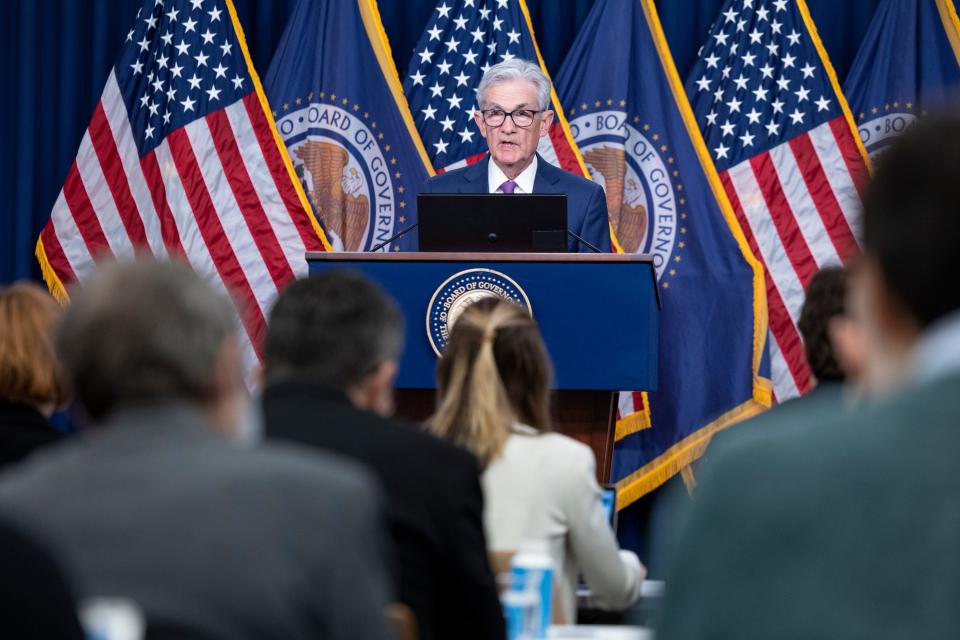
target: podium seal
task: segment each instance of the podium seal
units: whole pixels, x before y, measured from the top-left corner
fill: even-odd
[[[532,309],[527,295],[517,283],[505,274],[489,269],[478,268],[462,271],[451,276],[437,288],[428,305],[426,317],[426,326],[429,343],[439,357],[445,348],[450,331],[461,314],[474,303],[487,298],[500,298],[521,305],[532,317]]]

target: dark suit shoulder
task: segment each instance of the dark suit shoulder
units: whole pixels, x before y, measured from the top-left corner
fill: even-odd
[[[349,458],[330,452],[293,443],[267,442],[255,448],[243,450],[242,455],[230,457],[235,460],[234,469],[239,477],[249,479],[252,483],[266,479],[289,480],[295,482],[310,481],[341,489],[347,492],[368,490],[374,485],[370,471]]]
[[[477,475],[477,465],[473,455],[458,447],[422,431],[418,427],[355,408],[343,397],[320,397],[306,388],[287,385],[281,387],[268,388],[263,398],[267,437],[295,442],[319,448],[360,461],[373,467],[387,484],[395,479],[404,483],[420,481],[435,482],[439,479],[466,474]]]
[[[404,438],[419,447],[425,454],[438,457],[456,467],[476,465],[476,460],[472,453],[458,446],[440,438],[424,430],[425,428],[414,424],[396,420],[384,421],[392,426],[398,427]]]
[[[426,432],[418,425],[363,412],[356,412],[364,415],[364,420],[358,420],[358,427],[367,433],[367,446],[383,460],[404,474],[447,484],[460,484],[456,480],[478,476],[478,465],[473,454],[455,445]]]
[[[542,158],[538,158],[537,172],[551,181],[562,183],[565,188],[580,188],[589,191],[602,191],[602,187],[598,184],[580,175],[561,168],[554,165]]]
[[[32,407],[21,405],[0,402],[0,466],[15,463],[27,457],[36,450],[58,442],[63,438],[42,415]]]
[[[433,185],[440,184],[447,182],[454,182],[459,180],[471,170],[471,165],[467,165],[467,166],[437,174],[427,179],[428,183]]]
[[[461,192],[465,187],[470,192],[486,193],[487,189],[487,164],[488,160],[484,159],[476,163],[435,175],[427,179],[423,184],[421,192],[430,193]]]

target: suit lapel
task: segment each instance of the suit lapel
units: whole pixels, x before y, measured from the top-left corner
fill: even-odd
[[[463,171],[462,176],[464,192],[469,193],[488,193],[488,164],[490,160],[489,152],[484,159],[466,167]]]
[[[560,177],[559,170],[545,160],[537,153],[537,169],[535,177],[533,193],[552,193],[556,192],[556,184]]]

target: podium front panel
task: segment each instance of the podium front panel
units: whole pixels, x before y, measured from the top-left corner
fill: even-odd
[[[405,346],[396,383],[397,388],[435,388],[436,347],[442,350],[444,316],[457,309],[456,298],[479,289],[494,290],[527,301],[538,323],[553,362],[556,390],[656,390],[657,382],[658,315],[656,285],[650,260],[634,256],[570,254],[434,254],[310,253],[307,258],[311,275],[343,267],[356,270],[380,284],[397,300],[406,319]]]

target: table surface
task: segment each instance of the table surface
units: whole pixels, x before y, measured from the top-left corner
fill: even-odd
[[[654,636],[652,630],[643,627],[623,626],[561,625],[553,625],[548,632],[548,639],[553,640],[652,640]]]

